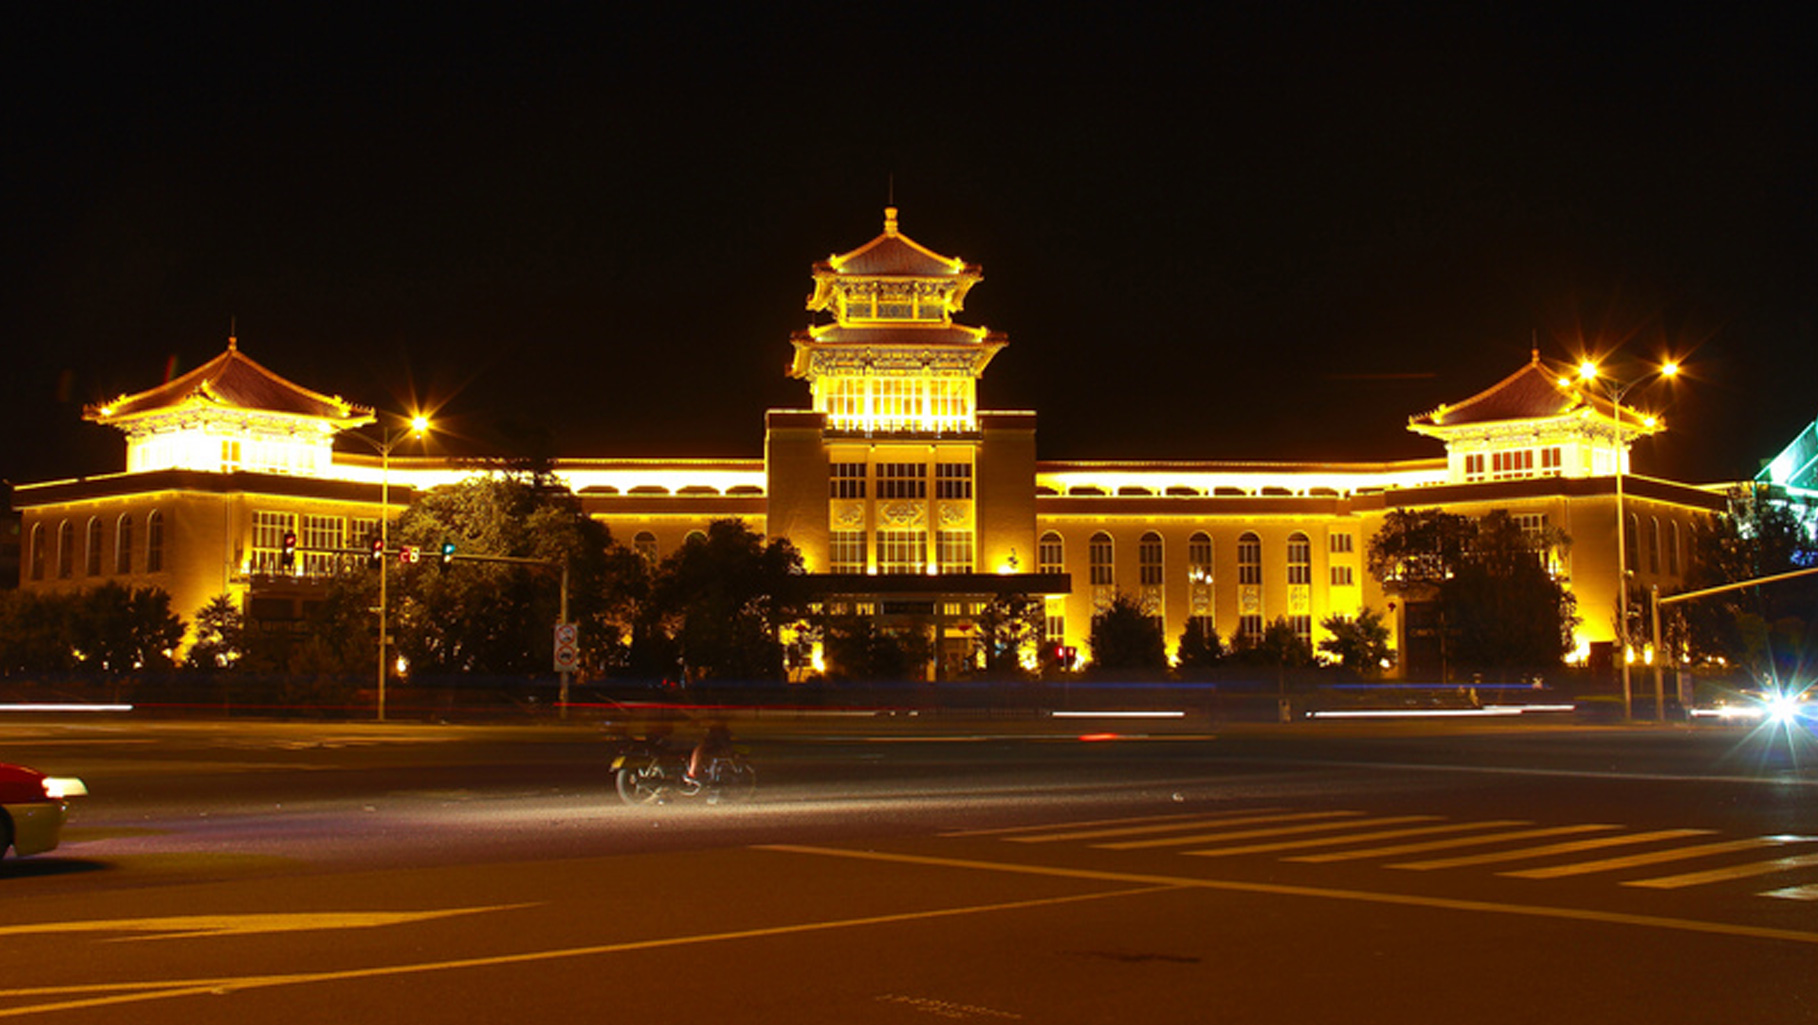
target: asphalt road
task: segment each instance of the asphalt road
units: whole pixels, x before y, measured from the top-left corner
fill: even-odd
[[[1818,755],[1809,736],[1731,730],[1301,724],[1285,727],[1135,733],[1129,723],[744,723],[762,786],[750,805],[625,808],[612,795],[599,734],[587,728],[4,722],[0,757],[88,780],[58,853],[0,865],[0,1016],[47,1022],[448,1022],[702,1019],[747,1022],[1251,1022],[1818,1021]],[[1120,738],[1080,741],[1103,727]]]

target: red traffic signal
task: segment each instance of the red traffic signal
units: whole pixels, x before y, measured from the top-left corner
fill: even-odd
[[[280,558],[280,567],[287,569],[294,567],[296,560],[297,536],[294,531],[287,531],[282,535]]]
[[[371,565],[375,567],[380,565],[384,557],[384,541],[375,534],[370,540],[370,553],[369,560]]]
[[[403,546],[401,545],[398,550],[399,560],[401,564],[414,564],[418,562],[420,558],[420,549],[416,546]]]

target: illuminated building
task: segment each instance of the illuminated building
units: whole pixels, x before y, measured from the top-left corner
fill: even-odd
[[[1008,338],[955,320],[982,270],[904,236],[892,207],[877,238],[815,265],[808,307],[821,321],[794,336],[791,375],[807,384],[809,407],[768,412],[762,459],[559,459],[556,470],[621,543],[660,558],[719,518],[734,517],[800,548],[824,604],[925,633],[940,654],[933,672],[944,677],[972,656],[972,616],[996,595],[1026,594],[1046,601],[1049,642],[1086,652],[1092,613],[1122,591],[1160,619],[1171,647],[1195,616],[1226,638],[1253,637],[1279,617],[1316,643],[1325,617],[1393,606],[1364,566],[1370,539],[1393,509],[1436,508],[1476,516],[1501,508],[1527,527],[1559,527],[1573,542],[1551,565],[1578,597],[1580,653],[1615,636],[1617,473],[1622,473],[1630,573],[1637,588],[1673,589],[1686,572],[1692,522],[1724,507],[1724,490],[1629,474],[1630,445],[1664,427],[1531,360],[1482,392],[1411,418],[1409,429],[1444,445],[1435,458],[1368,463],[1038,460],[1035,412],[979,410],[976,383]],[[335,435],[373,421],[373,410],[291,384],[251,360],[231,340],[226,352],[181,379],[89,410],[89,418],[127,433],[127,468],[116,475],[23,485],[14,491],[23,519],[21,582],[28,588],[82,588],[110,579],[164,588],[186,618],[217,593],[235,594],[262,625],[297,619],[334,562],[358,552],[377,522],[384,475],[394,517],[417,494],[470,472],[441,458],[334,451]],[[1439,668],[1422,648],[1419,610],[1396,605],[1390,619],[1412,676],[1437,676]],[[296,532],[300,558],[287,570],[278,560],[284,534]]]

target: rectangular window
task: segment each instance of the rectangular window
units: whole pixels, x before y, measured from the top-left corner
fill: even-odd
[[[331,575],[343,560],[335,550],[345,546],[345,521],[344,517],[307,514],[303,516],[302,530],[299,536],[299,558],[305,575]]]
[[[832,531],[830,538],[830,572],[837,574],[864,574],[867,569],[867,537],[863,531]]]
[[[835,462],[830,465],[830,494],[833,499],[861,499],[866,497],[866,464],[861,462]]]
[[[919,463],[879,463],[877,467],[877,498],[882,499],[926,499],[925,466]]]
[[[1300,640],[1304,643],[1311,644],[1312,617],[1308,615],[1291,615],[1287,617],[1288,623]]]
[[[968,530],[962,531],[944,531],[937,531],[936,547],[938,571],[942,573],[971,573],[974,567],[973,552],[973,532]]]
[[[1499,480],[1529,477],[1534,476],[1534,451],[1530,449],[1517,451],[1497,452],[1492,454],[1492,479]]]
[[[1051,614],[1045,617],[1045,639],[1052,643],[1058,643],[1065,640],[1065,621],[1064,616]]]
[[[1331,586],[1340,587],[1354,586],[1354,571],[1352,566],[1330,566]]]
[[[1485,457],[1481,454],[1474,454],[1465,456],[1465,475],[1467,481],[1475,481],[1482,480],[1485,475]]]
[[[1541,450],[1541,465],[1543,475],[1552,476],[1558,476],[1562,471],[1563,464],[1562,457],[1562,449],[1558,446],[1553,446]]]
[[[296,530],[296,516],[292,513],[265,511],[253,511],[252,545],[250,570],[254,573],[274,574],[281,572],[280,557],[284,535]]]
[[[886,574],[919,574],[925,572],[926,558],[926,535],[920,531],[902,531],[884,530],[877,533],[877,555],[880,572]]]
[[[1331,533],[1329,537],[1329,548],[1331,553],[1340,554],[1346,554],[1354,552],[1354,535],[1347,533]]]
[[[954,500],[969,500],[973,497],[972,478],[973,467],[968,463],[937,463],[936,470],[937,497],[941,499]]]
[[[1263,617],[1259,614],[1246,614],[1240,616],[1238,637],[1240,642],[1248,646],[1254,646],[1261,641],[1263,633]]]
[[[1043,536],[1040,540],[1038,548],[1038,572],[1045,574],[1058,574],[1064,572],[1064,543],[1059,535],[1050,533]]]

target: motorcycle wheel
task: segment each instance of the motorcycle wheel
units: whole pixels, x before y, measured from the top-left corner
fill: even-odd
[[[756,784],[755,770],[747,763],[740,761],[727,761],[720,767],[713,803],[743,803],[750,800],[755,794]]]
[[[654,778],[647,774],[647,766],[637,765],[628,765],[619,769],[616,774],[615,785],[618,795],[624,803],[631,805],[641,805],[659,802],[662,796],[663,788],[658,779]]]

